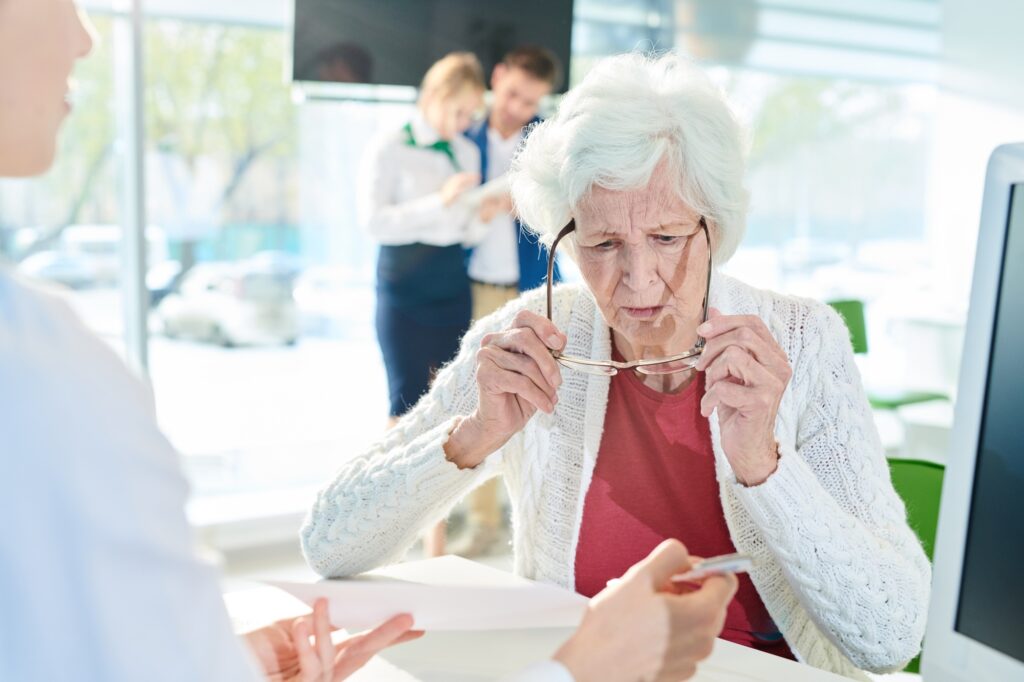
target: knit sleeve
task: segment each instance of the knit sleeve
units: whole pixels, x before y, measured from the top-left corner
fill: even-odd
[[[925,628],[930,586],[930,565],[914,532],[908,525],[904,505],[892,486],[889,470],[854,360],[845,325],[834,311],[824,306],[812,308],[804,321],[802,349],[795,360],[792,388],[801,404],[795,443],[780,443],[781,457],[777,471],[763,484],[749,488],[734,483],[737,496],[766,537],[794,592],[821,631],[859,668],[877,672],[897,671],[919,652]]]
[[[301,545],[308,564],[319,574],[328,577],[353,575],[401,559],[414,542],[419,532],[444,518],[457,501],[473,488],[501,472],[501,456],[518,440],[514,439],[475,468],[461,470],[446,459],[443,447],[459,417],[471,414],[477,406],[476,351],[484,334],[506,327],[521,305],[516,301],[476,324],[464,337],[457,358],[441,370],[427,395],[371,448],[347,462],[326,487],[319,491],[300,532]]]

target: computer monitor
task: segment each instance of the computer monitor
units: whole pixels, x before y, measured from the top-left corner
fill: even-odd
[[[987,173],[968,321],[936,545],[931,606],[922,662],[924,682],[1007,682],[1024,679],[1024,143],[998,147],[991,156]]]

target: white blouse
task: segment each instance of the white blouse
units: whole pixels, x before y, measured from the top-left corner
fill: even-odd
[[[441,198],[440,191],[445,182],[458,172],[480,172],[479,151],[473,143],[458,134],[450,143],[458,168],[446,154],[438,150],[425,148],[441,139],[418,111],[410,123],[416,146],[409,145],[406,130],[392,130],[374,140],[363,159],[358,188],[358,215],[361,226],[382,245],[399,245],[415,243],[442,246],[471,242],[475,220],[475,210],[457,201],[446,207]]]

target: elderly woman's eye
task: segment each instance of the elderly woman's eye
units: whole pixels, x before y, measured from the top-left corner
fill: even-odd
[[[655,239],[658,244],[665,245],[673,245],[679,243],[682,239],[682,237],[671,235],[655,235]]]

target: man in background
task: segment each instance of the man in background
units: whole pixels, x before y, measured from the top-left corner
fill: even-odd
[[[491,73],[492,102],[486,117],[465,133],[480,149],[482,183],[498,178],[509,170],[513,157],[533,124],[540,121],[537,115],[542,100],[561,84],[562,69],[558,59],[550,50],[536,46],[523,46],[508,52]],[[547,252],[534,235],[524,230],[514,215],[510,196],[506,194],[484,202],[480,217],[491,225],[485,237],[471,252],[468,265],[472,291],[474,322],[492,313],[523,292],[540,286],[546,276]],[[502,514],[498,498],[499,484],[495,478],[470,495],[467,533],[462,542],[453,547],[453,552],[465,556],[479,556],[488,552],[504,539]]]

